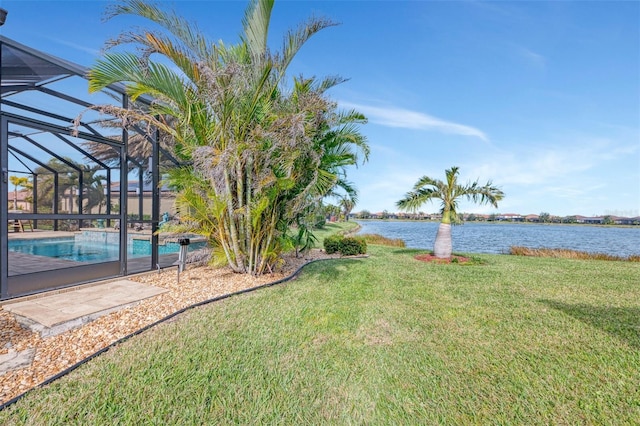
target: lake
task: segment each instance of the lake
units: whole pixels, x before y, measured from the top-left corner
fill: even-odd
[[[640,226],[628,227],[588,226],[576,225],[497,223],[467,222],[463,225],[452,226],[453,251],[460,253],[508,253],[511,246],[522,246],[532,248],[562,248],[594,253],[603,253],[619,256],[640,255]],[[372,221],[357,221],[362,227],[359,234],[376,234],[395,239],[400,238],[406,242],[407,247],[432,250],[439,223],[426,221]]]

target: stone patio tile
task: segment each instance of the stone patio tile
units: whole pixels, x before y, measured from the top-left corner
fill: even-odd
[[[80,289],[59,293],[18,302],[6,303],[4,309],[14,314],[19,322],[24,326],[38,332],[43,336],[50,336],[87,323],[109,313],[145,299],[167,292],[167,289],[142,284],[127,280],[120,280],[112,282],[85,287]]]
[[[6,354],[0,356],[0,374],[1,374],[30,365],[32,363],[35,353],[35,349],[31,348],[23,351],[18,352],[11,350]]]
[[[94,313],[109,308],[108,306],[101,306],[97,304],[87,303],[76,303],[71,305],[66,306],[59,309],[60,313],[66,316],[70,319],[80,317]]]

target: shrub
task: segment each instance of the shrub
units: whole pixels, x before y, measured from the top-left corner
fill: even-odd
[[[339,250],[342,255],[347,256],[352,255],[365,254],[367,250],[367,244],[364,238],[358,237],[346,237],[341,240]]]
[[[345,237],[341,235],[332,235],[324,239],[324,249],[327,254],[333,254],[338,252],[344,256],[363,254],[365,254],[367,250],[367,243],[365,239],[361,237]]]
[[[333,254],[340,251],[341,242],[344,237],[341,235],[332,235],[324,239],[324,249],[327,254]]]

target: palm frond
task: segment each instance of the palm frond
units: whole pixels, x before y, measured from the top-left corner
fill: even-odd
[[[285,73],[289,65],[300,49],[313,35],[326,28],[337,25],[338,24],[328,19],[312,17],[307,22],[300,25],[298,29],[294,31],[289,31],[285,37],[284,44],[282,50],[282,56],[279,62],[279,70],[282,76]]]
[[[106,19],[110,19],[116,16],[123,15],[131,15],[143,17],[159,25],[174,35],[199,58],[204,59],[210,56],[210,44],[207,39],[197,27],[196,25],[187,21],[173,12],[164,11],[155,4],[140,0],[122,0],[122,1],[109,7],[106,15]],[[115,40],[110,44],[117,45],[128,40]]]
[[[274,4],[274,0],[252,0],[247,7],[243,21],[242,20],[244,32],[242,39],[251,53],[252,58],[255,60],[264,58],[267,50],[267,39],[272,9]]]
[[[442,215],[442,222],[456,224],[461,222],[457,214],[459,199],[465,198],[481,204],[489,203],[497,208],[497,202],[504,197],[504,193],[489,182],[484,186],[480,187],[477,182],[469,183],[463,185],[459,184],[457,180],[459,172],[459,167],[453,167],[445,171],[446,181],[442,181],[426,176],[421,177],[414,186],[413,191],[409,192],[403,199],[397,202],[397,206],[402,209],[416,211],[422,204],[433,199],[440,199],[442,203],[440,212]]]
[[[420,188],[413,191],[408,192],[405,197],[398,201],[396,205],[399,209],[413,212],[418,210],[422,205],[431,200],[435,198],[439,198],[436,190],[432,188]]]

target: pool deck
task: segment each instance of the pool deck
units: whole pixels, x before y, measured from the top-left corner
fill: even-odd
[[[11,276],[64,268],[82,265],[84,263],[44,256],[39,256],[9,251],[8,254],[8,275]],[[55,231],[44,231],[36,230],[32,231],[8,233],[8,240],[35,240],[55,238],[73,238],[76,234],[75,232]]]
[[[50,257],[33,255],[9,251],[8,271],[8,275],[12,276],[40,272],[77,266],[88,265],[86,263],[54,258]],[[127,269],[130,273],[148,271],[155,268],[150,268],[150,256],[128,258]],[[174,265],[178,258],[178,253],[158,255],[158,263],[161,268],[169,267]]]
[[[8,254],[8,275],[11,276],[19,275],[71,267],[85,265],[86,263],[44,256],[40,256],[9,251]]]
[[[37,239],[60,238],[73,238],[76,234],[76,232],[58,231],[51,231],[33,230],[35,231],[18,232],[14,232],[8,233],[8,240],[26,240]]]
[[[154,297],[169,291],[168,289],[139,283],[121,277],[17,298],[6,301],[0,301],[0,308],[12,314],[20,325],[37,333],[44,337],[53,336],[80,327],[105,315],[139,303],[146,299]],[[8,251],[8,276],[26,274],[82,265],[86,263]],[[26,366],[33,362],[35,354],[33,348],[18,352],[10,350],[6,355],[0,355],[0,375],[12,370]],[[35,231],[31,232],[9,233],[9,240],[35,240],[55,238],[72,238],[78,233],[59,231]],[[127,259],[127,269],[129,274],[149,271],[150,256]],[[158,263],[161,268],[174,266],[178,257],[177,253],[158,255]]]

